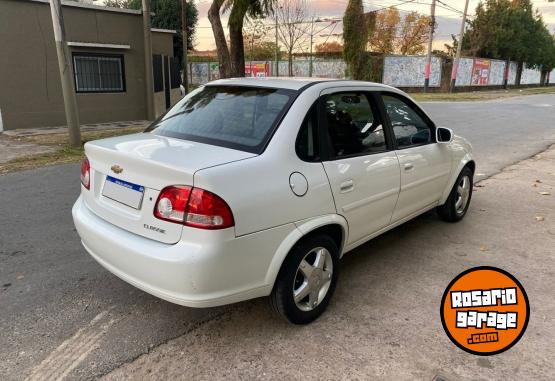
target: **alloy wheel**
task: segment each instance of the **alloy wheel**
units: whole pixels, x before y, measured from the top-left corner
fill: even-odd
[[[460,180],[457,187],[457,196],[455,204],[455,209],[457,214],[463,214],[469,201],[471,188],[470,190],[471,182],[469,176],[463,176]]]
[[[331,284],[333,275],[333,262],[330,252],[325,248],[321,247],[317,247],[308,252],[301,261],[297,269],[293,285],[293,296],[296,306],[303,311],[310,311],[316,308],[324,299],[327,294]]]

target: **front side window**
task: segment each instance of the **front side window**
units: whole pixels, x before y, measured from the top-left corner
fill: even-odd
[[[384,105],[392,126],[396,142],[399,149],[405,148],[417,145],[427,144],[432,142],[432,136],[430,127],[426,122],[413,107],[399,97],[388,95],[382,95]]]
[[[188,95],[179,102],[165,115],[146,130],[159,135],[194,141],[237,149],[260,154],[270,138],[274,129],[292,100],[296,92],[291,90],[237,86],[206,86],[198,89]]]
[[[119,55],[83,55],[75,54],[73,57],[75,81],[75,85],[77,93],[83,93],[92,92],[96,93],[101,92],[125,92],[125,86],[123,64],[123,56]]]
[[[383,128],[378,118],[378,114],[372,106],[368,97],[363,93],[338,93],[327,96],[325,100],[325,117],[327,124],[329,136],[334,156],[338,158],[356,155],[368,154],[378,152],[382,152],[387,150],[386,141]]]

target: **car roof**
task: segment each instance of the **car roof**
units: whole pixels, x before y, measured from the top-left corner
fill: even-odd
[[[343,85],[348,86],[355,86],[359,85],[377,87],[391,89],[391,87],[380,83],[333,79],[327,78],[314,78],[292,77],[267,77],[265,78],[238,78],[222,79],[207,83],[208,86],[224,85],[239,86],[252,86],[284,89],[299,90],[307,86],[318,83],[333,82],[334,86],[339,86]]]

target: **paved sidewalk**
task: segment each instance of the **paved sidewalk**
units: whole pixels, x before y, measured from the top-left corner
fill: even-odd
[[[0,164],[16,159],[31,155],[37,155],[56,151],[57,147],[37,144],[25,140],[25,138],[41,135],[54,134],[67,134],[67,127],[61,126],[59,127],[48,127],[29,129],[21,129],[5,131],[0,135]],[[146,127],[150,122],[141,120],[139,121],[130,121],[90,124],[81,125],[81,132],[93,131],[110,130],[121,128],[138,127]]]
[[[170,379],[174,380],[221,379],[359,379],[431,380],[438,375],[447,380],[472,380],[555,379],[555,334],[554,330],[555,300],[552,295],[555,284],[555,147],[509,168],[477,185],[468,216],[460,223],[450,224],[439,221],[434,213],[428,213],[362,246],[344,258],[337,291],[326,314],[309,326],[292,326],[271,315],[264,300],[249,301],[236,306],[226,313],[159,347],[105,376],[103,380]],[[441,298],[445,288],[456,275],[467,269],[481,265],[491,265],[507,270],[519,279],[529,296],[531,311],[528,329],[518,344],[505,353],[488,357],[470,355],[453,345],[443,331],[439,314]]]
[[[144,126],[146,128],[150,122],[143,120],[139,120],[137,121],[123,121],[102,123],[90,124],[85,124],[81,125],[81,132],[100,130],[108,130],[112,129]],[[47,127],[28,129],[20,129],[5,131],[3,134],[10,137],[19,137],[40,135],[49,134],[63,134],[67,133],[67,126],[59,126],[57,127]]]

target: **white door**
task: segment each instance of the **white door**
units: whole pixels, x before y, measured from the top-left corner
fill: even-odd
[[[383,94],[382,99],[394,134],[396,145],[396,153],[399,160],[401,172],[401,192],[393,215],[392,222],[396,221],[419,212],[437,203],[442,196],[450,174],[452,161],[448,145],[435,143],[435,129],[432,123],[420,109],[409,100],[399,94]]]
[[[359,241],[389,224],[398,197],[400,185],[400,171],[398,159],[390,144],[391,140],[386,135],[374,97],[370,94],[360,91],[344,91],[324,95],[321,119],[323,125],[322,132],[327,135],[330,156],[323,162],[331,187],[338,214],[343,215],[348,222],[349,228],[348,245]]]

